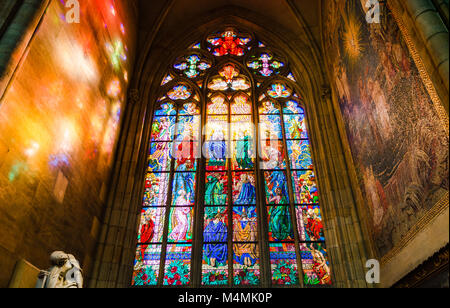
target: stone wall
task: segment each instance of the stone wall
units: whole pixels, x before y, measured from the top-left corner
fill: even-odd
[[[23,259],[38,268],[49,268],[49,254],[57,249],[69,252],[80,261],[87,282],[90,275],[92,261],[104,212],[105,197],[108,190],[118,136],[126,102],[125,98],[134,62],[136,9],[130,1],[109,1],[99,0],[81,1],[81,23],[67,23],[66,16],[69,9],[64,6],[64,0],[40,1],[25,0],[12,17],[2,18],[4,32],[0,38],[2,57],[2,90],[0,96],[0,287],[6,287],[10,282],[16,263]]]

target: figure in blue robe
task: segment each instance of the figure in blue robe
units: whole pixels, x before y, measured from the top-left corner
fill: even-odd
[[[241,183],[240,181],[241,189],[239,195],[235,203],[237,205],[255,204],[256,202],[256,189],[246,174],[241,175]]]
[[[204,251],[205,259],[209,265],[213,267],[225,266],[228,257],[227,244],[227,227],[225,223],[221,220],[221,213],[218,213],[215,218],[215,219],[209,222],[204,231],[204,242],[209,244],[204,244]]]

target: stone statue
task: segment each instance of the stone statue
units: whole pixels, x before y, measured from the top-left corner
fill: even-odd
[[[82,271],[79,263],[73,255],[64,253],[65,252],[58,251],[51,253],[50,259],[52,266],[48,271],[41,271],[38,277],[36,288],[82,288],[83,284]]]

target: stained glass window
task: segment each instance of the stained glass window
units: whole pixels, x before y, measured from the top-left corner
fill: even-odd
[[[161,92],[154,108],[145,176],[132,284],[136,286],[226,286],[230,287],[253,286],[307,286],[331,284],[331,270],[327,251],[318,186],[307,125],[307,116],[292,73],[285,58],[272,52],[267,46],[252,35],[230,28],[207,36],[205,40],[194,42],[171,64],[161,83]]]

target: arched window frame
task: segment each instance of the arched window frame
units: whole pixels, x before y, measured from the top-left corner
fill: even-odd
[[[201,127],[206,123],[208,98],[224,91],[208,91],[208,83],[218,72],[223,65],[231,63],[238,67],[244,76],[248,76],[251,86],[249,91],[234,91],[233,96],[239,95],[239,93],[250,92],[250,101],[252,105],[252,123],[259,123],[259,108],[262,101],[258,98],[263,94],[268,97],[268,87],[277,82],[282,83],[294,93],[301,93],[295,99],[300,103],[306,114],[306,106],[301,103],[302,91],[293,80],[293,75],[289,70],[289,63],[281,52],[267,48],[265,44],[257,41],[253,35],[248,35],[251,39],[244,56],[227,55],[223,56],[214,56],[207,51],[211,46],[207,41],[208,35],[200,42],[200,48],[189,48],[178,58],[173,60],[166,76],[171,76],[171,80],[162,85],[161,96],[176,85],[180,84],[188,86],[197,94],[201,117]],[[270,261],[267,255],[267,247],[269,243],[267,239],[267,230],[266,209],[262,171],[259,166],[260,148],[255,144],[256,160],[254,171],[256,175],[256,179],[258,222],[258,239],[260,254],[260,266],[266,285],[270,274]],[[202,242],[203,231],[204,203],[200,197],[205,188],[203,179],[206,173],[203,155],[198,160],[196,187],[196,195],[194,223],[194,237],[198,237],[198,241]],[[253,55],[264,52],[275,56],[276,60],[282,59],[284,65],[277,74],[267,77],[259,75],[250,70],[247,64]],[[204,58],[212,66],[208,70],[194,78],[183,77],[172,64],[189,55],[198,55]],[[295,205],[291,178],[287,176],[289,195],[289,205],[294,229],[296,253],[299,275],[302,267],[301,251],[299,246],[300,242],[295,219]],[[198,261],[202,259],[198,252],[203,243],[199,244],[194,243],[192,256],[197,260],[191,267],[190,281],[196,286],[202,286],[199,276],[201,272],[201,265]],[[232,247],[232,213],[228,210],[229,231],[228,241],[229,247]],[[280,104],[280,114],[282,126],[284,147],[287,156],[287,145],[284,127],[283,110]],[[232,277],[232,258],[229,257],[229,286],[233,286]],[[261,141],[257,124],[253,141]],[[290,164],[286,156],[286,173],[290,175]],[[228,178],[228,194],[231,194],[232,179]],[[279,103],[289,101],[292,97],[284,99],[271,99]],[[229,102],[229,108],[228,118],[231,118],[231,98]],[[159,275],[158,285],[162,285],[163,275]],[[172,175],[169,185],[169,193],[170,195],[173,179]],[[183,101],[177,100],[176,104],[179,109]],[[311,156],[313,160],[314,152],[310,143]],[[205,139],[202,134],[201,141],[201,147],[204,143]],[[229,203],[228,207],[232,207],[232,201],[229,196]],[[164,267],[162,261],[160,267],[161,274]],[[306,121],[306,127],[309,135],[308,121]],[[304,286],[301,278],[298,285]],[[228,174],[232,173],[231,168],[228,168]],[[166,222],[165,238],[168,227]],[[194,43],[191,47],[199,45]],[[160,101],[166,102],[167,98]],[[161,255],[164,257],[164,250]],[[171,204],[168,199],[167,204]],[[163,245],[167,245],[167,240]]]

